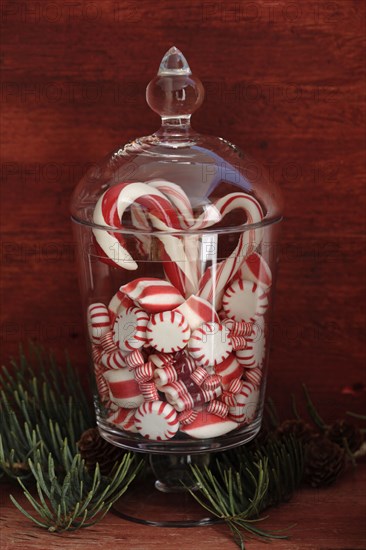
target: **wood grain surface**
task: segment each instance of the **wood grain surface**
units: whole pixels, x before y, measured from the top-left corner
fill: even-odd
[[[234,550],[238,547],[233,542],[227,528],[223,525],[181,529],[149,527],[122,520],[111,513],[99,524],[87,529],[61,535],[52,535],[27,522],[9,501],[8,497],[3,497],[1,505],[1,550],[79,550],[94,549],[159,550],[163,547],[172,550],[177,547],[186,550]],[[290,539],[282,541],[274,541],[269,545],[270,550],[363,550],[366,546],[366,535],[365,524],[366,502],[365,497],[366,465],[362,464],[355,472],[348,472],[337,486],[324,490],[304,490],[297,494],[292,501],[275,509],[269,510],[269,519],[262,525],[270,529],[286,529],[291,526]],[[10,486],[5,488],[7,492],[11,492],[23,505],[27,506],[18,487]],[[254,541],[247,544],[248,550],[260,550],[266,547],[263,542]]]
[[[88,166],[131,138],[153,132],[160,122],[144,101],[145,86],[155,73],[162,55],[173,43],[183,50],[194,71],[205,82],[206,101],[193,120],[197,130],[229,138],[266,165],[283,189],[287,203],[283,234],[270,367],[270,391],[281,404],[284,395],[296,390],[300,381],[306,382],[321,401],[327,415],[350,407],[358,410],[365,396],[365,358],[364,179],[365,174],[364,139],[364,55],[365,1],[357,0],[295,2],[262,0],[251,2],[159,1],[81,0],[77,2],[21,0],[4,0],[1,5],[2,40],[1,209],[2,229],[1,360],[16,352],[19,340],[32,339],[43,342],[59,353],[67,347],[76,363],[86,363],[82,322],[68,209],[71,191]]]

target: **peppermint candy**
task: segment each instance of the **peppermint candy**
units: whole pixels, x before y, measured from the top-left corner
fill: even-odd
[[[170,404],[160,401],[150,401],[148,402],[144,402],[137,410],[135,414],[135,424],[138,431],[143,437],[150,440],[163,441],[171,439],[176,433],[179,427],[179,423],[175,409]]]
[[[175,362],[173,354],[171,354],[160,352],[159,352],[149,355],[149,360],[153,362],[154,365],[158,368],[164,368],[174,363]]]
[[[209,403],[207,407],[207,411],[208,413],[216,415],[222,418],[226,418],[227,417],[229,412],[229,408],[226,404],[221,401],[215,400],[214,400]]]
[[[94,344],[100,344],[101,337],[105,334],[111,330],[111,324],[108,310],[106,306],[102,303],[94,303],[89,306],[87,312],[88,328],[90,339]]]
[[[200,327],[203,323],[210,322],[214,322],[219,323],[219,319],[217,314],[215,310],[210,303],[202,298],[195,295],[191,295],[185,302],[174,310],[184,315],[192,331]]]
[[[253,322],[259,317],[264,315],[268,307],[268,296],[265,288],[250,281],[240,279],[233,282],[224,292],[222,303],[223,309],[228,317],[233,319],[238,322],[242,321],[249,322]]]
[[[125,357],[125,361],[127,365],[130,369],[133,369],[142,365],[144,365],[145,362],[144,357],[141,351],[137,349],[136,349]]]
[[[242,336],[232,336],[231,334],[231,339],[232,343],[233,351],[237,351],[240,350],[245,349],[246,345],[246,339]]]
[[[136,381],[140,383],[151,381],[154,375],[154,368],[153,364],[149,361],[147,363],[138,366],[133,369],[133,373]]]
[[[133,373],[126,369],[120,369],[116,370],[111,370],[104,373],[104,377],[109,387],[109,396],[111,401],[120,407],[129,408],[129,409],[138,407],[144,400],[138,385],[134,378]]]
[[[136,409],[119,408],[115,411],[107,418],[107,422],[111,423],[124,430],[129,432],[136,433],[137,429],[135,425],[135,413]]]
[[[245,373],[245,377],[248,382],[252,383],[255,387],[259,387],[261,383],[262,380],[263,372],[259,367],[255,368],[247,369]]]
[[[126,351],[132,351],[141,348],[146,342],[146,330],[149,320],[149,315],[144,311],[134,306],[128,308],[124,313],[116,317],[113,328],[114,334],[114,340],[120,349]]]
[[[229,412],[230,418],[236,422],[240,423],[250,423],[254,418],[256,414],[257,409],[259,400],[259,390],[255,388],[255,386],[249,382],[244,382],[241,391],[235,395],[235,406],[229,408]]]
[[[242,366],[240,364],[238,358],[232,352],[224,361],[218,364],[214,367],[215,373],[221,377],[221,381],[223,389],[226,390],[229,388],[231,381],[241,377],[243,370]]]
[[[198,367],[191,373],[190,377],[193,381],[193,382],[199,386],[201,386],[206,379],[207,379],[209,375],[207,371],[202,367]]]
[[[207,439],[221,436],[237,428],[237,423],[227,418],[221,418],[215,414],[209,413],[206,409],[198,412],[197,415],[193,422],[187,425],[181,425],[180,430],[191,437],[197,439]]]
[[[102,365],[108,369],[120,369],[126,367],[125,359],[122,353],[118,348],[114,351],[110,352],[104,351],[101,356],[101,361]]]
[[[159,395],[156,386],[154,382],[144,382],[139,385],[142,394],[146,402],[147,401],[158,401],[159,399]]]
[[[154,376],[155,382],[158,388],[175,381],[178,379],[178,375],[173,365],[169,365],[164,368],[156,368],[154,372]]]
[[[204,381],[202,387],[203,385],[203,389],[208,390],[214,390],[222,385],[222,380],[221,376],[217,375],[209,375]]]
[[[111,321],[112,326],[115,320],[115,319],[118,314],[122,314],[130,307],[134,307],[134,302],[123,292],[119,289],[115,295],[112,298],[108,305],[108,310],[110,315]]]
[[[193,409],[189,409],[187,410],[182,412],[178,414],[178,420],[181,426],[190,424],[196,419],[198,415],[198,411],[197,411]]]
[[[199,366],[211,367],[220,363],[228,357],[232,350],[232,346],[228,331],[222,324],[210,322],[204,324],[199,328],[194,330],[188,345],[188,352]]]
[[[131,299],[144,310],[150,313],[154,313],[172,310],[184,302],[184,299],[180,292],[169,282],[161,279],[149,277],[151,278],[139,278],[121,287],[121,290]]]
[[[159,351],[167,353],[174,353],[184,348],[187,344],[189,340],[191,331],[187,322],[183,315],[176,311],[167,311],[152,315],[146,329],[147,343]]]
[[[254,334],[249,338],[247,338],[247,344],[245,349],[236,352],[236,357],[238,361],[241,366],[247,369],[262,368],[264,363],[266,347],[264,334],[261,328],[255,325]]]
[[[226,318],[221,322],[228,328],[231,337],[237,337],[244,336],[242,337],[250,336],[253,331],[253,323],[249,322],[248,323],[243,321],[237,322],[232,319]],[[225,314],[225,312],[222,313]]]
[[[113,333],[114,332],[110,331],[101,336],[100,341],[100,343],[102,347],[105,352],[109,353],[118,349],[118,348],[115,343],[113,337]]]

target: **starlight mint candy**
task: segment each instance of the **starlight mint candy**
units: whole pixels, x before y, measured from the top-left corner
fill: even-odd
[[[264,315],[268,306],[268,297],[265,289],[259,285],[250,281],[246,281],[240,279],[233,282],[224,292],[222,303],[223,309],[228,317],[233,319],[238,322],[242,321],[253,322],[259,317]]]
[[[146,335],[146,329],[150,316],[143,310],[133,306],[126,309],[126,312],[116,317],[113,328],[114,334],[114,340],[121,350],[127,351],[131,351],[142,347],[147,340]]]
[[[176,311],[170,311],[152,315],[146,329],[146,340],[149,345],[159,351],[166,353],[172,353],[182,349],[187,345],[191,332],[188,324],[184,316],[180,313]]]
[[[135,413],[135,424],[138,431],[144,438],[160,441],[171,439],[176,433],[179,427],[179,423],[175,409],[170,405],[161,401],[149,401],[140,406]]]
[[[188,351],[198,365],[206,367],[211,367],[222,362],[224,360],[229,356],[232,350],[232,345],[228,330],[222,324],[210,322],[212,323],[205,323],[200,327],[193,331],[191,338],[188,345]]]

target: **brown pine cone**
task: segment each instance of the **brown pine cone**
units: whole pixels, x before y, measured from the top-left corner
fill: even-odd
[[[305,461],[304,482],[314,487],[322,487],[330,485],[335,481],[344,469],[345,465],[345,451],[340,446],[323,436],[318,435],[312,438],[306,446]]]
[[[82,434],[80,439],[77,444],[81,456],[85,461],[85,466],[89,471],[94,472],[97,462],[99,465],[100,471],[102,475],[108,476],[111,472],[115,464],[123,458],[125,451],[109,443],[101,437],[97,428],[92,428],[87,430]]]
[[[316,434],[314,428],[310,425],[301,420],[292,419],[294,420],[287,420],[281,423],[281,424],[277,429],[277,434],[279,437],[284,436],[288,436],[292,435],[298,440],[304,443],[308,443]]]
[[[341,421],[337,421],[328,429],[326,434],[329,439],[341,447],[345,447],[344,440],[346,440],[349,450],[353,453],[357,451],[361,447],[363,440],[363,436],[359,428],[353,424],[348,422],[344,420],[339,420]]]

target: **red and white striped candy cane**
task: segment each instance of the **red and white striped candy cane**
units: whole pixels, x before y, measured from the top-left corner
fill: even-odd
[[[150,217],[153,221],[153,226],[157,229],[168,231],[181,229],[179,218],[173,205],[162,193],[146,184],[138,182],[124,182],[107,189],[99,199],[94,209],[93,222],[97,225],[113,229],[123,229],[122,219],[127,208],[136,203],[147,209]],[[94,228],[93,232],[97,243],[107,258],[113,261],[116,266],[129,270],[134,270],[138,267],[126,247],[124,238],[121,233]]]
[[[147,182],[150,187],[157,189],[166,196],[175,207],[179,214],[181,222],[182,229],[186,229],[194,224],[194,215],[190,201],[183,189],[178,185],[166,180],[154,179]]]
[[[223,261],[209,267],[204,274],[200,281],[198,295],[212,303],[218,308],[222,293],[224,289],[233,278],[245,260],[259,244],[262,237],[262,230],[252,228],[241,233],[236,247],[230,255]],[[253,197],[244,193],[232,193],[218,200],[214,204],[215,208],[220,212],[222,218],[234,209],[240,209],[244,211],[247,217],[246,224],[251,225],[261,222],[263,218],[263,211],[258,201]],[[212,225],[210,221],[206,226]]]

